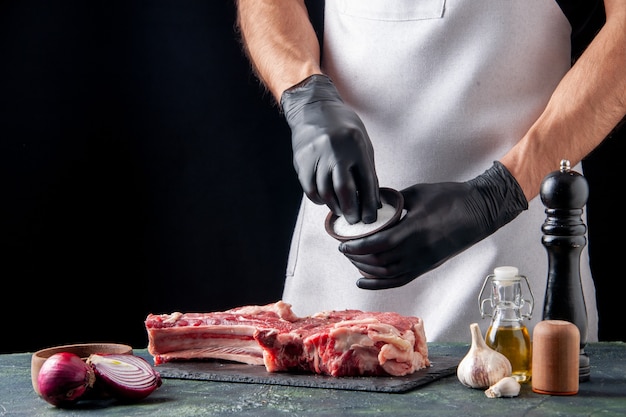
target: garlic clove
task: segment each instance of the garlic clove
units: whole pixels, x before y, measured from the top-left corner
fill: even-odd
[[[514,377],[511,376],[503,378],[499,381],[485,390],[485,395],[489,398],[510,397],[514,397],[518,395],[520,391],[521,387],[520,383]]]
[[[470,330],[472,341],[469,351],[459,364],[457,368],[457,376],[460,382],[464,385],[472,388],[483,389],[490,387],[503,378],[512,375],[512,367],[508,358],[487,345],[484,339],[477,323],[470,324]]]

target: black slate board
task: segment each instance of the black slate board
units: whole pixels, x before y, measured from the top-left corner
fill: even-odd
[[[410,375],[399,377],[392,376],[364,377],[336,377],[306,373],[284,373],[280,372],[272,373],[266,371],[265,367],[238,363],[218,361],[192,361],[170,362],[156,366],[156,370],[160,373],[163,378],[200,380],[226,382],[278,385],[319,388],[395,393],[403,393],[441,378],[455,374],[460,358],[448,356],[434,357],[429,358],[431,362],[430,367],[417,371]]]

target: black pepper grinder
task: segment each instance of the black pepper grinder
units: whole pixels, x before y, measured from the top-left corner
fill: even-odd
[[[590,380],[590,361],[584,349],[587,342],[587,315],[580,274],[580,255],[587,242],[585,234],[587,227],[582,219],[583,207],[587,202],[589,190],[587,180],[579,173],[571,170],[569,160],[561,160],[560,169],[549,174],[542,181],[540,192],[541,200],[546,208],[545,212],[547,216],[542,228],[543,233],[542,242],[548,253],[548,274],[543,313],[543,320],[563,320],[573,323],[578,327],[580,334],[579,377],[580,382]]]

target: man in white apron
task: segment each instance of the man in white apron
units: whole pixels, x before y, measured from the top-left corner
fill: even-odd
[[[322,53],[302,0],[238,0],[239,24],[248,54],[260,79],[280,104],[292,131],[295,170],[305,192],[293,237],[283,298],[301,315],[332,309],[392,311],[423,318],[428,341],[469,341],[469,323],[478,322],[484,331],[490,322],[481,319],[477,299],[484,279],[497,266],[514,265],[528,278],[537,303],[529,330],[541,319],[548,267],[546,251],[541,242],[541,227],[546,217],[538,194],[541,180],[565,158],[580,172],[579,162],[608,135],[626,113],[625,1],[605,0],[606,24],[572,68],[571,63],[571,22],[555,0],[330,0],[325,3]],[[395,227],[370,237],[340,244],[325,233],[323,224],[329,208],[352,222],[374,222],[379,202],[379,185],[403,191],[407,215]],[[597,341],[597,316],[595,294],[585,249],[581,258],[581,274],[588,316],[588,341]],[[377,277],[364,279],[359,270]]]

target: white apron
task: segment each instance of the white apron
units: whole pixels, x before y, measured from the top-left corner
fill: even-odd
[[[466,181],[484,172],[517,142],[541,113],[555,87],[570,66],[570,24],[554,0],[326,0],[323,69],[333,79],[343,98],[362,118],[373,144],[380,185],[400,190],[420,182]],[[530,331],[541,318],[548,270],[547,253],[541,242],[545,211],[539,197],[530,202],[529,209],[491,236],[403,287],[386,290],[362,290],[354,284],[360,275],[350,261],[337,250],[338,243],[325,233],[323,223],[329,209],[303,198],[291,246],[283,299],[292,304],[296,314],[306,315],[323,310],[352,308],[373,311],[394,311],[423,318],[428,342],[466,342],[470,341],[469,324],[478,322],[484,334],[490,322],[489,318],[481,319],[477,299],[484,279],[496,266],[514,265],[529,279],[536,303],[532,320],[525,322]],[[589,323],[588,341],[597,341],[597,317],[595,296],[586,247],[580,262]],[[554,160],[554,170],[558,169],[560,161]]]

